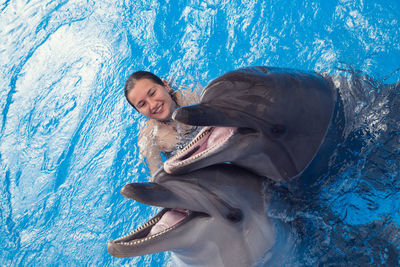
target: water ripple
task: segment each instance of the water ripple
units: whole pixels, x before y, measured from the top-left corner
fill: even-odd
[[[278,203],[268,212],[285,225],[287,239],[293,239],[288,252],[295,254],[277,257],[282,264],[303,266],[310,265],[355,262],[359,264],[396,265],[400,245],[397,233],[400,224],[399,163],[400,148],[399,121],[400,109],[398,87],[382,85],[400,80],[399,72],[386,79],[388,74],[399,68],[400,51],[399,5],[396,1],[368,1],[350,0],[297,2],[282,0],[276,2],[246,1],[188,1],[179,0],[157,1],[4,1],[0,7],[0,74],[0,182],[1,186],[0,203],[2,249],[1,262],[5,265],[150,265],[166,265],[170,257],[168,253],[125,259],[112,258],[106,251],[106,242],[138,226],[157,210],[126,200],[118,193],[122,186],[133,181],[147,181],[147,168],[138,159],[137,136],[143,120],[125,101],[122,90],[126,78],[131,72],[141,69],[153,71],[164,78],[174,78],[177,84],[203,84],[233,68],[249,65],[267,65],[322,70],[330,74],[342,75],[340,94],[345,102],[345,134],[330,160],[329,173],[323,177],[317,177],[310,189],[292,196],[288,189],[277,187],[275,192]],[[352,77],[335,68],[343,66],[340,61],[369,73],[371,80],[354,71]]]

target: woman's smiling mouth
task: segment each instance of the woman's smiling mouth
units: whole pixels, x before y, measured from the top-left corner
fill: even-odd
[[[160,114],[164,111],[163,106],[164,108],[164,104],[162,104],[156,108],[153,112],[153,114]]]

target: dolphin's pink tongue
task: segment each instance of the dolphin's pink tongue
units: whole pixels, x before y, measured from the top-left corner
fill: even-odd
[[[212,132],[207,141],[207,146],[208,148],[212,146],[220,140],[225,138],[225,137],[229,136],[230,133],[235,129],[237,128],[231,127],[215,127]]]
[[[198,154],[214,145],[218,142],[224,139],[232,133],[236,128],[232,127],[213,127],[212,132],[206,138],[206,140],[200,147],[192,156]]]
[[[156,234],[170,227],[175,225],[180,222],[187,217],[188,214],[187,211],[179,209],[175,209],[169,211],[165,213],[162,217],[152,228],[149,234],[147,235],[150,236]]]

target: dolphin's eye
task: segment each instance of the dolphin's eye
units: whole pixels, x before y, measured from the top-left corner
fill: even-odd
[[[243,216],[242,212],[240,211],[242,210],[237,209],[233,209],[227,216],[226,218],[230,221],[234,223],[240,222],[242,220]]]
[[[275,125],[270,129],[270,133],[274,136],[276,137],[280,137],[282,135],[286,132],[286,127],[282,125],[277,124]]]

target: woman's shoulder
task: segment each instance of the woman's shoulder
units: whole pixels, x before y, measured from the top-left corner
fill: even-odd
[[[163,123],[152,119],[150,119],[144,123],[143,127],[141,127],[138,139],[138,141],[141,145],[141,149],[146,149],[151,147],[158,150],[163,151],[170,151],[175,143],[176,143],[178,138],[177,133],[174,127],[176,123],[168,124]]]
[[[151,130],[154,126],[153,120],[149,119],[151,120],[149,120],[142,122],[141,121],[139,132],[139,137],[143,136],[144,135],[148,135],[151,131]]]
[[[144,149],[145,147],[154,146],[157,142],[158,141],[154,142],[155,140],[153,139],[157,138],[157,133],[156,135],[157,129],[157,122],[154,120],[150,119],[141,123],[139,131],[138,140],[139,147]]]

